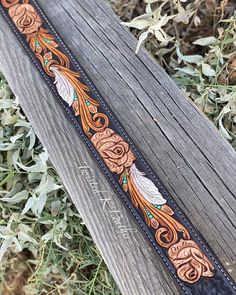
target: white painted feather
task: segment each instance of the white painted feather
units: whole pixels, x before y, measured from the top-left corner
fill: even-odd
[[[166,203],[166,201],[161,194],[158,189],[155,185],[151,180],[144,176],[146,174],[145,173],[138,170],[135,164],[132,164],[131,169],[131,176],[133,180],[135,185],[144,198],[151,203],[157,205],[162,205]]]
[[[67,102],[69,106],[71,106],[74,100],[74,88],[70,82],[71,81],[68,81],[67,77],[64,76],[57,67],[50,67],[50,70],[52,70],[55,76],[55,80],[54,84],[56,85],[57,89],[57,90],[59,94],[65,102]]]

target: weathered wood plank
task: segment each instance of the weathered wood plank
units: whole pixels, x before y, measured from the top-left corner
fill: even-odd
[[[171,80],[148,55],[143,48],[137,57],[133,52],[137,41],[127,30],[120,25],[120,21],[102,0],[90,0],[46,1],[40,0],[39,2],[59,32],[87,71],[101,93],[107,99],[120,120],[135,140],[179,205],[183,208],[194,224],[201,232],[227,269],[232,269],[232,276],[236,279],[236,269],[235,265],[236,243],[235,213],[236,207],[235,193],[236,189],[236,154],[229,144],[221,137],[213,125],[194,108]],[[129,215],[123,204],[117,197],[108,183],[93,161],[60,107],[22,49],[16,45],[17,40],[0,17],[0,66],[8,80],[14,93],[18,95],[23,108],[40,139],[48,151],[51,159],[71,197],[81,214],[123,294],[179,294],[171,277],[165,272],[158,256],[152,249],[148,242]],[[121,228],[116,222],[116,215],[120,215],[121,225],[125,225],[130,238],[125,238]]]

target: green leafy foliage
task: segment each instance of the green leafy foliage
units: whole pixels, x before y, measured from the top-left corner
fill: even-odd
[[[236,35],[235,24],[235,15],[226,21],[227,26],[224,29],[219,26],[217,39],[213,36],[198,39],[192,43],[205,48],[205,53],[197,60],[193,61],[185,58],[181,58],[177,50],[178,59],[174,60],[173,64],[176,64],[175,71],[177,71],[173,76],[173,78],[177,83],[195,103],[214,123],[223,137],[229,141],[236,150],[236,87],[234,81],[234,67],[232,70],[232,63],[235,64],[235,39]]]
[[[223,137],[229,141],[235,149],[236,147],[236,72],[235,68],[236,64],[236,26],[235,1],[227,1],[207,0],[203,1],[173,0],[144,0],[141,10],[140,2],[136,2],[136,8],[133,8],[133,15],[122,24],[131,28],[131,30],[138,38],[136,53],[138,53],[141,44],[145,44],[146,48],[151,52],[187,95],[214,123]],[[122,5],[132,2],[131,0],[116,0]],[[142,11],[137,16],[135,11]]]

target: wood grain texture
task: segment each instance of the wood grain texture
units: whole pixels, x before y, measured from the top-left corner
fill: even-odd
[[[235,259],[236,255],[236,220],[235,216],[236,206],[236,153],[232,148],[220,135],[214,126],[191,103],[164,72],[142,48],[137,57],[134,53],[137,41],[127,30],[120,25],[120,21],[103,0],[57,0],[45,1],[38,1],[54,25],[94,82],[101,93],[110,104],[115,113],[153,167],[164,184],[177,202],[208,242],[231,275],[236,279]],[[128,295],[151,294],[179,294],[170,275],[164,271],[160,259],[136,224],[123,204],[114,192],[79,138],[75,129],[71,124],[33,65],[2,18],[0,16],[0,67],[9,82],[14,93],[19,97],[23,110],[31,122],[39,138],[47,150],[51,159],[72,199],[79,211],[123,294]],[[129,239],[121,232],[125,225]]]

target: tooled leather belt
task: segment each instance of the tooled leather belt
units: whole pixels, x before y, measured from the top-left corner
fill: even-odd
[[[162,259],[168,271],[170,271],[183,294],[198,294],[227,295],[236,294],[236,287],[232,280],[207,244],[184,214],[177,206],[174,201],[150,166],[142,156],[140,152],[99,93],[89,78],[55,30],[35,0],[0,0],[0,12],[11,28],[26,51],[46,81],[49,87],[77,129],[79,134],[88,147],[118,194],[124,201]]]

